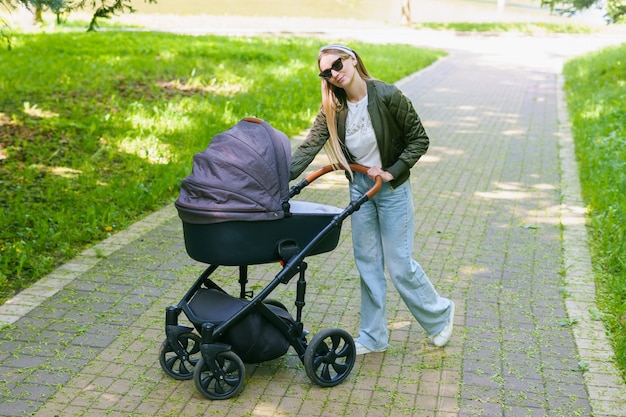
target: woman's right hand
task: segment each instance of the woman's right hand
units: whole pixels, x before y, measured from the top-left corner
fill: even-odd
[[[370,179],[375,180],[376,176],[380,176],[383,182],[388,182],[394,179],[393,175],[390,173],[377,166],[373,166],[375,167],[371,167],[367,170],[367,174]]]

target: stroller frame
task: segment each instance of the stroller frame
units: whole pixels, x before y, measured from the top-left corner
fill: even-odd
[[[161,366],[168,375],[179,380],[193,379],[198,390],[208,399],[228,399],[242,391],[245,374],[244,363],[230,345],[220,340],[226,333],[253,312],[258,313],[282,334],[297,354],[312,382],[323,387],[336,386],[348,377],[355,363],[356,353],[354,342],[350,334],[344,330],[336,328],[326,329],[317,333],[309,344],[302,320],[302,313],[305,305],[307,264],[304,260],[325,236],[341,228],[343,221],[377,193],[382,185],[382,179],[377,176],[374,186],[339,213],[333,216],[330,222],[302,248],[288,241],[279,243],[278,250],[283,267],[270,283],[255,295],[246,288],[248,281],[248,265],[239,265],[239,300],[246,300],[245,305],[234,314],[222,322],[216,323],[199,318],[189,304],[198,291],[208,290],[228,294],[210,278],[220,265],[210,264],[178,303],[166,308],[165,332],[166,337],[162,344],[159,358]],[[293,319],[283,304],[267,297],[281,284],[287,284],[298,274],[295,299],[296,315]],[[290,198],[298,194],[313,181],[326,174],[336,170],[335,166],[327,165],[313,172],[289,190]],[[201,336],[194,333],[194,328],[179,324],[179,317],[183,312]],[[357,172],[366,173],[368,168],[351,163],[350,168]]]

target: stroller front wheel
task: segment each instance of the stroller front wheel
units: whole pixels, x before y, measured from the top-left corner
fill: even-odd
[[[162,343],[159,355],[159,359],[162,369],[171,377],[178,380],[187,380],[192,379],[195,366],[198,362],[201,356],[200,351],[200,337],[194,333],[182,333],[177,338],[179,351],[182,351],[182,358],[171,345],[167,338]]]
[[[243,389],[243,385],[245,374],[245,368],[243,362],[238,355],[231,351],[223,351],[216,354],[211,367],[202,357],[195,368],[193,376],[194,381],[197,388],[206,398],[213,400],[221,400],[228,399],[238,394]]]
[[[353,368],[356,358],[356,350],[352,336],[347,332],[341,329],[325,329],[315,335],[306,349],[303,361],[306,372],[310,379],[316,384],[323,387],[332,387],[337,385],[347,378]]]

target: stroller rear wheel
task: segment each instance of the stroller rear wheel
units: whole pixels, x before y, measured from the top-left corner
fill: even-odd
[[[238,394],[243,389],[243,385],[245,374],[245,368],[243,362],[238,355],[231,351],[223,351],[216,354],[212,366],[205,362],[204,356],[201,358],[194,371],[193,378],[197,388],[203,395],[209,399],[216,400],[221,400],[230,398]]]
[[[306,372],[310,379],[316,384],[323,387],[332,387],[337,385],[347,378],[353,368],[356,358],[356,350],[352,336],[347,332],[341,329],[325,329],[315,335],[306,349],[303,361]]]
[[[194,333],[182,333],[177,338],[178,345],[184,352],[184,357],[180,358],[167,339],[162,343],[159,356],[159,360],[162,368],[168,375],[177,380],[190,380],[193,376],[194,369],[201,357],[200,348],[200,344],[201,340],[199,336]]]

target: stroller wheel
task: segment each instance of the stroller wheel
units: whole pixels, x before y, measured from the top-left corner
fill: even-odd
[[[200,344],[201,340],[199,336],[193,333],[182,333],[177,339],[179,346],[185,353],[186,357],[180,358],[166,338],[162,344],[159,356],[159,360],[162,368],[168,375],[177,380],[187,380],[192,379],[193,375],[194,369],[201,357],[200,348]]]
[[[213,366],[209,366],[205,361],[204,357],[201,358],[194,371],[193,378],[197,388],[203,395],[209,399],[216,400],[221,400],[230,398],[242,391],[245,374],[245,368],[243,362],[238,355],[231,351],[224,351],[216,354],[214,360]]]
[[[352,336],[347,332],[341,329],[325,329],[315,335],[306,349],[303,361],[306,372],[310,379],[316,384],[323,387],[332,387],[337,385],[347,378],[351,371],[356,359],[356,350]]]

